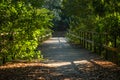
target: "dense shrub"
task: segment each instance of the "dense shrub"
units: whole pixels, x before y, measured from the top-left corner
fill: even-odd
[[[2,0],[4,1],[0,3],[0,59],[4,64],[7,60],[8,61],[15,59],[26,59],[31,60],[33,58],[40,58],[40,51],[36,50],[37,47],[39,42],[40,37],[47,34],[51,32],[52,31],[48,28],[52,26],[52,22],[51,21],[53,17],[53,16],[50,11],[44,8],[39,8],[33,7],[30,3],[26,4],[25,2],[19,1],[18,1],[14,3],[11,1],[6,1]]]

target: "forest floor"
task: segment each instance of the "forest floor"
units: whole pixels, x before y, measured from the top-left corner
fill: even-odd
[[[42,53],[45,59],[45,60],[41,62],[25,63],[8,63],[2,66],[0,66],[0,80],[120,80],[120,67],[113,63],[105,60],[85,49],[79,46],[70,45],[66,40],[64,37],[53,37],[43,43],[39,48],[41,51],[42,49]]]

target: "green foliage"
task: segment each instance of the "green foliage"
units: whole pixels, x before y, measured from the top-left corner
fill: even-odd
[[[79,27],[79,29],[85,30],[83,29],[91,30],[91,28],[94,28],[94,22],[93,24],[95,16],[93,15],[91,14],[93,14],[93,10],[91,6],[92,5],[92,1],[84,0],[71,0],[73,1],[69,0],[63,0],[63,10],[65,14],[69,17],[69,21],[68,19],[70,25],[68,26],[72,26],[74,28]]]
[[[63,9],[65,13],[65,14],[69,16],[69,24],[70,28],[69,31],[75,34],[79,34],[79,31],[83,30],[84,31],[92,31],[100,33],[104,33],[105,32],[109,34],[108,39],[113,45],[114,43],[116,38],[120,37],[120,9],[119,10],[120,6],[120,1],[118,0],[108,0],[110,1],[102,0],[94,0],[90,1],[86,0],[63,0]],[[100,39],[97,39],[98,35],[97,37],[96,35],[96,40],[98,40]],[[77,39],[76,39],[72,41],[77,41]]]
[[[95,32],[93,33],[97,34],[92,37],[95,42],[95,46],[102,51],[105,51],[100,49],[101,44],[102,45],[106,45],[105,46],[119,49],[120,47],[120,0],[63,0],[63,10],[66,15],[68,15],[69,19],[68,18],[70,28],[69,28],[68,32],[71,32],[67,34],[67,38],[71,41],[75,43],[79,43],[79,38],[81,35],[79,35],[80,31],[87,32]],[[82,36],[83,40],[85,38],[86,40],[86,35]],[[115,54],[114,54],[115,52],[113,51],[113,56],[117,55]],[[78,37],[78,38],[76,38],[73,35],[74,35]],[[116,60],[112,58],[113,57],[110,57],[114,60]],[[99,44],[98,47],[97,44],[98,44]],[[118,56],[120,57],[119,55],[116,56]],[[74,34],[72,35],[70,34]]]
[[[25,2],[19,1],[14,4],[13,2],[9,1],[3,1],[4,2],[0,3],[0,37],[0,59],[4,60],[3,61],[3,62],[14,59],[27,59],[31,60],[33,58],[40,58],[40,51],[36,50],[36,49],[38,46],[39,40],[42,35],[45,35],[51,32],[49,28],[53,25],[51,21],[52,21],[53,16],[50,11],[44,8],[36,8],[30,5],[25,4]]]
[[[63,0],[63,7],[62,7],[64,12],[69,18],[68,20],[70,28],[68,31],[71,32],[71,33],[79,36],[79,32],[82,30],[87,31],[91,30],[94,31],[94,26],[95,28],[94,24],[95,20],[94,22],[95,15],[93,15],[92,2],[93,1],[85,0],[71,0],[73,1],[69,0]],[[77,38],[72,38],[72,36],[70,40],[76,43],[79,43],[79,39]],[[69,36],[68,38],[70,38],[70,36],[69,33],[66,35]]]
[[[111,47],[119,47],[118,43],[119,44],[120,31],[119,33],[120,29],[120,16],[119,18],[120,14],[120,9],[119,11],[120,5],[120,1],[118,0],[108,0],[110,1],[101,0],[97,1],[99,0],[93,0],[93,7],[96,17],[97,15],[96,19],[96,23],[95,21],[96,28],[95,28],[97,32],[106,32],[110,35],[108,35],[108,41],[109,39],[108,43],[112,43],[110,44],[114,46]],[[104,12],[100,12],[101,9],[105,9],[102,11]],[[98,6],[95,6],[96,5]],[[102,5],[102,8],[101,7]]]
[[[61,6],[62,0],[44,0],[44,5],[42,6],[48,9],[53,13],[54,17],[53,21],[52,22],[54,23],[54,27],[51,29],[55,30],[59,30],[60,27],[62,29],[63,26],[61,25],[64,24],[63,20],[61,15],[63,14],[61,8],[62,4]]]

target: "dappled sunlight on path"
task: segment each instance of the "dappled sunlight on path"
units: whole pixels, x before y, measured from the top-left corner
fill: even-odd
[[[54,37],[44,42],[42,46],[42,50],[43,54],[46,59],[43,63],[50,67],[54,67],[56,68],[55,71],[56,73],[60,73],[61,75],[66,76],[70,75],[73,77],[69,77],[68,76],[69,80],[75,80],[73,79],[78,80],[114,80],[115,77],[113,78],[107,77],[109,76],[117,76],[119,71],[120,74],[120,68],[115,64],[111,62],[107,61],[106,61],[102,59],[98,56],[79,46],[80,47],[74,47],[67,43],[66,38],[62,37]],[[113,69],[116,69],[118,72],[114,73],[114,75],[112,75]],[[104,71],[107,71],[108,73],[104,74]],[[100,79],[101,76],[98,75],[102,75],[102,79],[101,77]],[[109,73],[110,71],[111,73],[110,75]],[[120,76],[119,78],[118,80],[120,79]]]
[[[45,59],[44,61],[40,62],[34,62],[30,63],[26,62],[20,63],[8,63],[2,66],[0,66],[0,80],[120,80],[120,75],[119,77],[120,71],[120,67],[113,63],[102,59],[98,56],[79,46],[75,47],[74,45],[74,47],[67,43],[66,39],[63,37],[53,37],[43,43],[41,47],[40,45],[40,49],[42,49],[42,53]]]

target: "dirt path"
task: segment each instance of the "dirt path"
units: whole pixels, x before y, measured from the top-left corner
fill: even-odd
[[[46,41],[39,47],[41,51],[41,47],[42,48],[42,52],[45,59],[43,62],[23,63],[9,63],[0,67],[0,80],[120,80],[120,67],[119,67],[111,62],[106,61],[101,59],[96,55],[81,47],[76,47],[72,45],[72,46],[67,43],[65,38],[63,37],[54,37]]]
[[[120,80],[120,76],[119,78],[118,76],[120,72],[116,66],[116,65],[110,62],[102,60],[96,55],[92,53],[91,53],[87,50],[80,47],[74,47],[70,45],[67,43],[65,38],[63,37],[54,37],[44,42],[44,44],[42,46],[42,51],[44,55],[44,59],[45,57],[46,59],[44,62],[47,66],[55,68],[51,74],[52,74],[57,77],[56,78],[52,80]]]

